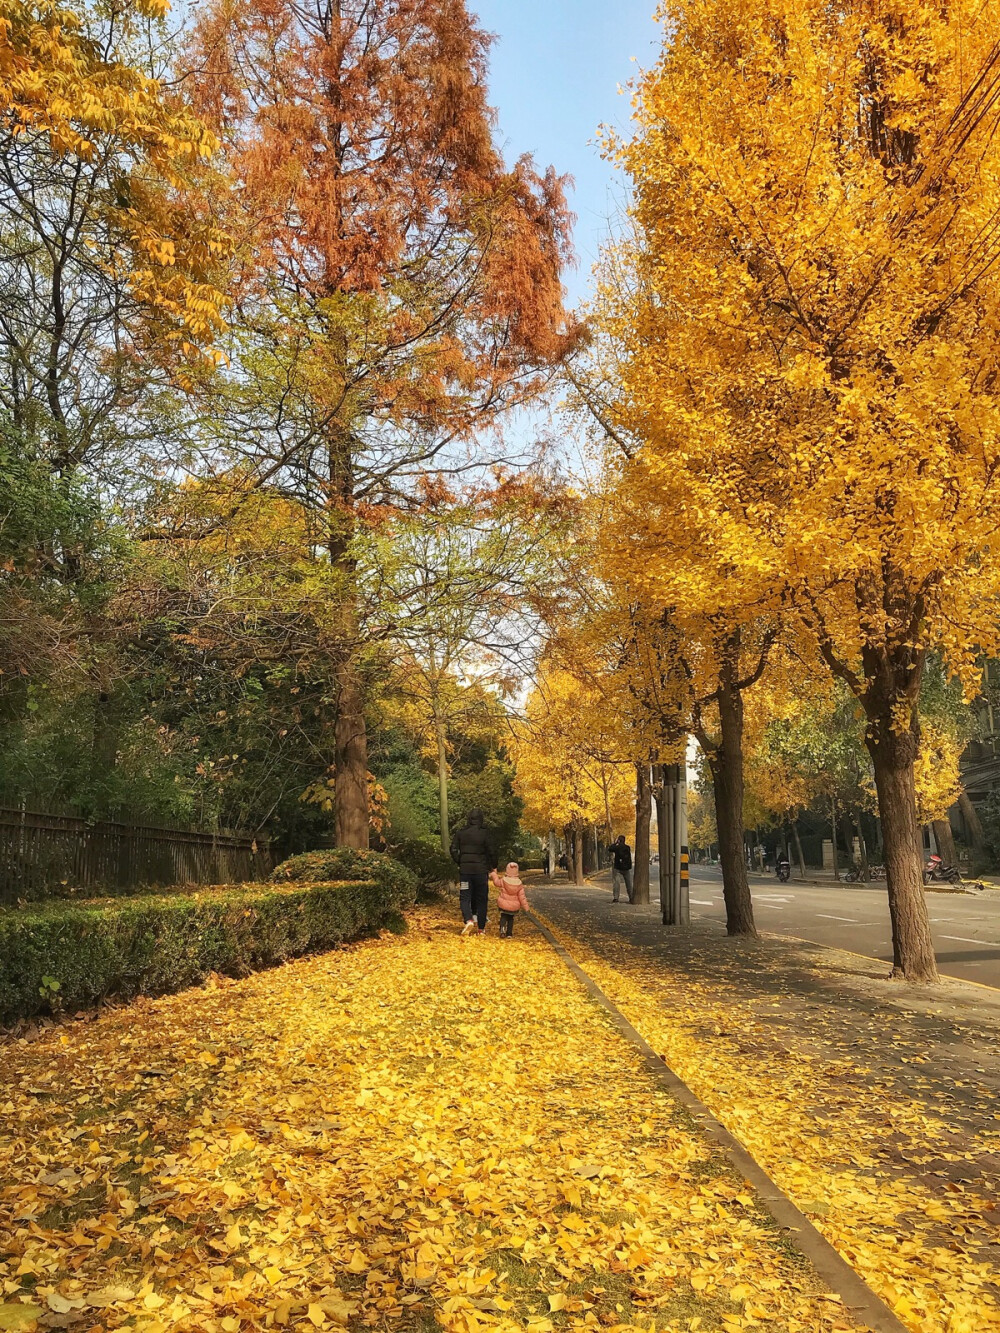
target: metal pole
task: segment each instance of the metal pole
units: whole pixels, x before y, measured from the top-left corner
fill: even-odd
[[[678,790],[676,779],[676,774],[672,771],[670,789],[671,845],[670,888],[670,925],[677,925],[677,915],[679,884],[679,865],[678,861],[679,849],[677,838],[677,812]]]
[[[682,845],[679,839],[678,813],[679,809],[679,769],[674,765],[664,767],[664,784],[667,797],[667,862],[665,870],[667,888],[664,900],[663,924],[673,926],[680,923],[681,869],[680,858]]]
[[[690,881],[687,806],[687,776],[686,765],[682,765],[680,771],[680,780],[677,790],[678,795],[677,802],[678,828],[677,841],[679,849],[679,906],[677,924],[684,926],[690,926]]]
[[[666,881],[667,859],[667,817],[665,772],[662,765],[655,765],[653,769],[653,792],[656,804],[657,816],[658,887],[661,915],[666,921]]]

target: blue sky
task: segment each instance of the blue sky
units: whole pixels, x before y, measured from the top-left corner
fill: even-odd
[[[496,38],[491,61],[490,98],[499,115],[499,137],[509,161],[529,151],[542,167],[553,164],[559,172],[573,176],[577,185],[570,199],[578,219],[575,236],[580,267],[566,276],[572,305],[585,297],[598,248],[607,231],[609,217],[620,208],[625,196],[623,182],[616,169],[601,160],[596,142],[598,127],[603,123],[625,128],[630,116],[629,98],[617,91],[634,76],[638,66],[649,67],[658,49],[658,30],[651,17],[657,0],[469,0],[469,7]]]

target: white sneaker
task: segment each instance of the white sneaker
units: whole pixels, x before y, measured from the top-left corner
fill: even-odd
[[[470,921],[466,922],[461,932],[461,936],[466,936],[477,927],[475,921]]]

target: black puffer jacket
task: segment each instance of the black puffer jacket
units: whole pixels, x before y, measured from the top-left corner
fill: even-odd
[[[616,842],[611,849],[613,858],[614,868],[620,872],[625,872],[631,869],[633,865],[631,851],[627,844],[621,844]]]
[[[485,828],[482,814],[474,810],[470,815],[466,826],[456,831],[451,842],[451,856],[458,866],[460,874],[463,878],[471,875],[487,875],[497,867],[497,854],[491,833]]]

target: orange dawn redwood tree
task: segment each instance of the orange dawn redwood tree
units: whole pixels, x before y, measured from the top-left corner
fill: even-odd
[[[561,182],[551,169],[541,177],[526,158],[509,170],[494,146],[486,86],[488,40],[460,0],[210,0],[202,7],[186,61],[195,101],[223,139],[236,181],[230,200],[233,226],[246,240],[239,302],[250,333],[234,350],[231,390],[239,421],[238,438],[258,477],[293,491],[324,517],[326,558],[340,580],[341,624],[330,645],[337,681],[335,737],[336,829],[339,844],[368,845],[366,705],[356,576],[359,537],[372,506],[406,504],[416,482],[429,471],[473,465],[472,433],[539,389],[539,375],[560,358],[568,339],[560,274],[569,253],[569,220]]]

